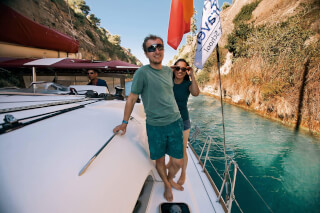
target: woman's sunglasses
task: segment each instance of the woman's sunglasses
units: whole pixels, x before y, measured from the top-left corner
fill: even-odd
[[[185,71],[189,70],[189,68],[181,67],[181,68],[178,66],[172,68],[176,71],[179,71],[181,69],[182,72],[187,72]]]
[[[158,47],[159,52],[160,51],[164,50],[164,48],[163,44],[154,44],[152,45],[147,48],[147,52],[155,52]]]

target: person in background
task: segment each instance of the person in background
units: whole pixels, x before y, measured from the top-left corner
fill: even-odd
[[[113,133],[121,130],[125,133],[131,113],[138,98],[139,94],[141,94],[143,104],[146,115],[146,127],[150,153],[150,158],[156,162],[156,168],[164,184],[164,198],[168,201],[173,201],[172,187],[183,192],[183,187],[172,180],[183,164],[183,124],[178,107],[173,94],[173,82],[172,80],[173,74],[170,68],[161,64],[164,56],[164,47],[162,38],[154,35],[150,35],[143,41],[143,49],[146,56],[149,60],[150,64],[143,66],[136,71],[133,78],[131,92],[126,102],[122,124],[115,127]],[[168,168],[168,175],[165,160],[165,154],[171,155],[171,164]]]
[[[178,59],[171,68],[172,68],[174,75],[173,79],[174,83],[173,89],[175,98],[184,124],[183,132],[184,142],[184,156],[183,160],[184,160],[180,177],[177,183],[182,186],[185,182],[186,176],[186,169],[188,160],[187,151],[186,153],[187,143],[189,138],[190,128],[191,127],[187,105],[187,103],[190,93],[194,96],[198,96],[200,92],[193,70],[189,65],[186,60],[182,59]],[[167,166],[168,167],[171,163],[171,158]],[[192,81],[190,81],[190,76],[191,78]]]
[[[88,70],[87,74],[90,81],[88,84],[88,85],[103,86],[107,87],[108,88],[106,81],[98,78],[98,72],[95,70],[91,69],[89,70]]]

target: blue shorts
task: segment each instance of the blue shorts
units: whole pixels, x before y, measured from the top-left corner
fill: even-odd
[[[152,126],[146,123],[147,134],[149,143],[150,157],[153,160],[159,159],[166,154],[174,158],[178,159],[182,159],[184,154],[183,135],[183,122],[181,118],[176,121],[168,125],[164,126]]]
[[[187,130],[191,128],[191,125],[190,120],[185,120],[183,121],[184,127],[183,125],[183,130]]]

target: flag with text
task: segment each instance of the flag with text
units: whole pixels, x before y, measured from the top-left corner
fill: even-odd
[[[203,10],[201,27],[199,32],[197,35],[197,46],[195,58],[195,63],[194,63],[197,68],[202,69],[205,63],[218,43],[219,39],[221,38],[222,32],[220,17],[220,11],[217,0],[205,0]]]

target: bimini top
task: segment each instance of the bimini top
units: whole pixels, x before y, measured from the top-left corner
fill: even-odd
[[[93,69],[98,70],[102,72],[114,73],[118,73],[133,74],[140,66],[117,60],[109,61],[96,61],[81,59],[57,58],[50,58],[36,59],[24,58],[20,59],[16,58],[0,58],[0,68],[10,69],[22,69],[35,67],[38,70],[52,70],[60,72],[70,72],[74,73],[78,71],[81,71],[89,69]]]
[[[57,31],[49,28],[43,25],[39,24],[24,16],[18,13],[14,10],[0,2],[0,28],[3,33],[0,33],[0,40],[5,42],[18,44],[26,46],[67,52],[70,53],[77,53],[79,48],[79,42],[71,37]]]

